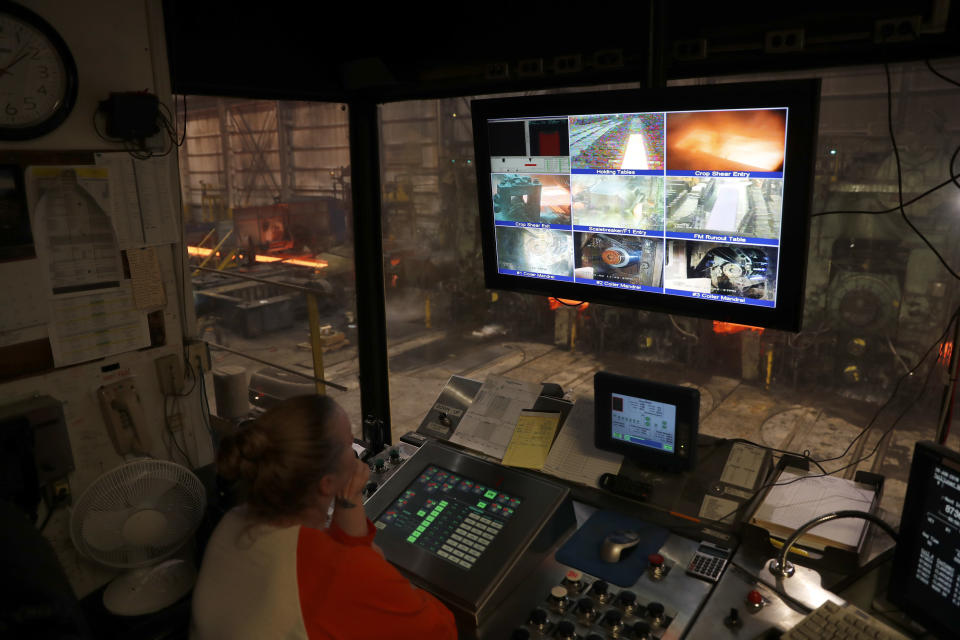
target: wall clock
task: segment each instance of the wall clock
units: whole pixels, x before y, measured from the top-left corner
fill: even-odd
[[[17,4],[0,1],[0,140],[23,140],[38,137],[55,129],[66,119],[74,105],[77,93],[77,69],[71,53],[62,38],[48,23],[35,13]]]

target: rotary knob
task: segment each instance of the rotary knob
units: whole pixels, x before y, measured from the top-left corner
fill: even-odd
[[[576,638],[575,629],[575,625],[569,621],[565,620],[558,623],[556,629],[556,637],[562,640],[573,640]]]
[[[577,592],[578,594],[582,589],[583,585],[582,580],[583,574],[579,570],[572,569],[567,572],[561,583],[569,589]]]
[[[592,600],[588,598],[582,598],[577,603],[576,608],[578,614],[586,618],[592,617],[596,611]]]
[[[630,591],[622,591],[618,597],[619,604],[626,614],[631,614],[636,609],[637,603],[637,598],[636,594]]]
[[[658,625],[662,624],[664,617],[664,605],[658,602],[650,602],[646,608],[646,613],[647,617],[651,618],[654,623]]]
[[[562,613],[569,606],[568,592],[567,588],[562,586],[556,586],[551,589],[548,601],[554,609]]]
[[[591,590],[591,594],[601,602],[606,602],[609,598],[609,586],[607,582],[602,580],[597,580],[592,585]]]
[[[392,448],[389,453],[390,462],[394,464],[399,463],[401,459],[400,453],[398,449]]]
[[[385,470],[385,461],[381,458],[377,458],[374,463],[374,471],[377,473],[383,473]]]
[[[651,636],[651,625],[645,621],[640,621],[635,623],[632,629],[633,637],[637,640],[650,640]]]
[[[614,631],[619,631],[622,627],[622,615],[620,611],[614,610],[609,610],[604,614],[602,624]]]
[[[546,626],[548,619],[548,613],[543,609],[537,608],[530,612],[529,624],[534,627],[541,630]]]
[[[665,562],[663,556],[657,553],[648,555],[648,573],[652,580],[659,581],[665,576]]]

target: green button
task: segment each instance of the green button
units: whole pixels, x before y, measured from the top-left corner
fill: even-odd
[[[477,507],[481,509],[484,509],[487,505],[487,503],[482,501],[481,501],[477,503]]]
[[[440,505],[441,508],[446,506],[449,504],[448,501],[440,501],[439,505]]]
[[[426,527],[422,525],[415,530],[418,532],[422,532],[424,531]]]
[[[419,531],[414,531],[411,535],[414,539],[414,540],[421,536],[421,532]]]
[[[425,510],[421,510],[417,512],[417,516],[420,517],[421,517],[425,516],[427,512]]]
[[[415,542],[416,542],[417,538],[414,536],[412,535],[407,538],[407,541],[412,543]]]
[[[493,499],[497,496],[497,492],[493,490],[489,490],[485,492],[484,497],[488,499]]]
[[[429,516],[427,516],[426,521],[428,523],[433,522],[435,518],[434,514]]]

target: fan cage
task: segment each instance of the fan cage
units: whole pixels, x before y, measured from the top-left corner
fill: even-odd
[[[162,460],[144,459],[126,463],[100,476],[86,490],[72,511],[70,523],[70,534],[75,547],[84,555],[107,566],[122,568],[136,568],[146,566],[167,558],[181,548],[191,537],[201,522],[206,506],[206,492],[199,478],[187,468],[177,463]],[[168,544],[148,545],[126,543],[114,549],[106,550],[90,545],[88,535],[96,517],[128,510],[132,514],[145,509],[156,510],[165,516],[179,521],[182,533]]]

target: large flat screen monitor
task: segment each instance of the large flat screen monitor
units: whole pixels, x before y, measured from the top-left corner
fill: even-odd
[[[473,101],[472,107],[486,287],[626,306],[797,331],[801,321],[819,95],[819,80],[679,87],[654,90],[573,93]]]
[[[956,638],[960,623],[960,453],[929,442],[918,442],[915,448],[899,531],[899,541],[895,553],[889,588],[889,600],[903,609],[906,614],[925,626],[931,632],[942,638]]]

